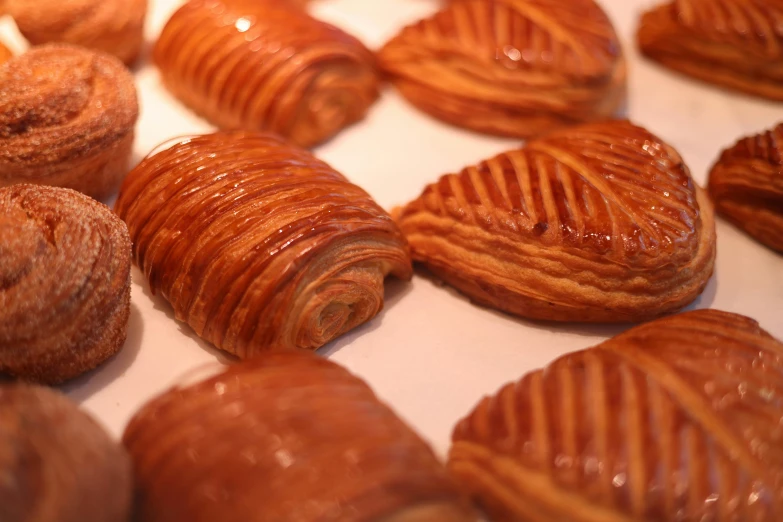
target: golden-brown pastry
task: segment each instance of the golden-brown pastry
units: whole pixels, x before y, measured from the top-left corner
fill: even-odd
[[[131,245],[126,225],[104,205],[75,191],[59,188],[21,184],[0,189],[0,372],[29,380],[47,383],[57,383],[70,379],[96,367],[121,349],[125,340],[130,308]]]
[[[563,126],[612,117],[624,103],[626,90],[626,65],[617,36],[607,16],[593,0],[465,0],[451,3],[432,17],[406,28],[385,45],[379,54],[379,64],[390,76],[402,95],[422,110],[449,123],[488,133],[526,138]]]
[[[0,186],[24,182],[73,188],[97,199],[106,198],[114,192],[127,171],[134,138],[134,128],[138,115],[137,95],[131,74],[119,61],[108,55],[65,44],[52,44],[34,48],[0,66]]]
[[[407,244],[396,225],[368,194],[309,153],[270,135],[234,131],[196,137],[178,144],[143,161],[124,181],[115,209],[129,226],[136,262],[148,278],[153,292],[160,292],[172,305],[177,318],[188,323],[196,333],[216,346],[244,358],[272,347],[315,349],[377,315],[383,304],[384,277],[390,273],[405,280],[412,276]]]
[[[442,465],[427,445],[380,400],[364,382],[339,366],[306,351],[288,351],[268,354],[232,367],[221,374],[189,387],[175,388],[148,403],[131,421],[122,439],[135,464],[138,518],[147,522],[243,522],[251,520],[282,522],[474,522],[471,510],[465,506]]]
[[[715,231],[712,207],[704,191],[696,185],[678,153],[649,132],[624,120],[586,125],[554,133],[457,173],[444,176],[398,213],[397,222],[410,243],[413,260],[425,263],[433,272],[478,302],[524,317],[562,321],[611,322],[641,321],[676,311],[694,300],[703,290],[712,273],[715,255]]]
[[[708,189],[718,212],[736,224],[757,240],[775,250],[783,253],[783,123],[769,131],[755,136],[743,138],[730,148],[724,150],[710,172]]]
[[[13,55],[12,51],[5,46],[1,41],[0,43],[0,65],[4,63],[13,57]]]
[[[378,79],[372,54],[359,41],[334,27],[311,18],[300,7],[274,0],[190,0],[174,14],[165,27],[155,47],[154,56],[164,82],[170,91],[192,109],[221,128],[272,131],[302,146],[311,146],[328,139],[346,126],[361,119],[378,96]]]
[[[755,95],[783,101],[783,4],[778,0],[676,0],[655,8],[643,15],[638,33],[639,46],[643,54],[667,67],[704,81]]]
[[[47,388],[22,384],[0,384],[0,519],[4,522],[128,522],[131,510],[132,482],[130,460],[124,449],[110,438],[103,428],[63,395]]]
[[[15,21],[21,33],[34,45],[50,43],[69,43],[104,52],[115,56],[127,64],[134,62],[139,55],[143,42],[144,23],[147,10],[147,0],[5,0],[5,10]]]
[[[598,346],[562,357],[544,369],[532,372],[483,401],[455,428],[448,468],[499,522],[646,522],[661,521],[700,522],[707,521],[778,522],[783,516],[783,431],[780,424],[783,417],[783,346],[748,317],[713,310],[700,310],[662,319],[633,329]]]

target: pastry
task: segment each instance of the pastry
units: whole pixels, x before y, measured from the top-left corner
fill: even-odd
[[[127,522],[130,517],[132,494],[132,479],[129,457],[122,447],[113,441],[100,425],[59,392],[42,387],[20,384],[0,383],[0,486],[0,519],[4,522]]]
[[[564,126],[612,117],[624,105],[626,90],[626,65],[618,38],[608,17],[593,0],[464,0],[449,3],[437,14],[404,29],[379,51],[379,65],[391,78],[400,93],[418,108],[446,122],[487,133],[526,138]]]
[[[409,280],[412,271],[407,245],[397,226],[368,194],[304,150],[288,144],[273,135],[231,131],[191,138],[144,160],[124,181],[115,209],[129,226],[136,262],[148,279],[152,292],[159,293],[172,304],[177,319],[188,323],[199,336],[227,351],[246,359],[270,348],[317,348],[375,316],[383,306],[384,277],[390,274]]]
[[[448,468],[467,490],[471,492],[498,522],[568,522],[736,521],[777,522],[783,515],[783,431],[781,425],[783,386],[783,346],[748,317],[712,310],[700,310],[662,319],[630,330],[594,348],[563,356],[544,369],[533,371],[480,403],[454,430]]]
[[[677,0],[654,8],[643,15],[638,33],[638,43],[643,54],[667,67],[703,81],[755,95],[776,100],[783,100],[783,4],[778,0]]]
[[[73,188],[98,199],[106,198],[114,192],[127,171],[134,138],[134,128],[138,113],[137,96],[132,76],[122,64],[111,56],[64,44],[52,44],[34,48],[0,66],[0,187],[24,182]]]
[[[348,125],[362,119],[379,94],[379,83],[372,54],[357,40],[334,27],[311,18],[297,6],[274,0],[190,0],[173,15],[166,25],[154,49],[154,60],[160,69],[163,82],[171,92],[192,109],[219,127],[255,131],[269,130],[307,148],[328,139]]]
[[[21,184],[0,189],[0,374],[7,374],[27,380],[53,384],[68,380],[96,367],[120,350],[125,341],[130,309],[131,246],[127,228],[106,206],[72,190],[43,186]]]
[[[724,151],[710,172],[708,189],[718,212],[736,224],[757,240],[775,250],[783,253],[783,123],[769,131],[755,136],[742,139],[730,148]]]
[[[283,522],[474,522],[474,518],[444,469],[428,446],[382,402],[365,383],[340,366],[305,351],[267,353],[194,385],[172,389],[149,403],[132,419],[122,438],[135,465],[138,517],[146,522],[243,522],[251,520]]]
[[[688,169],[676,151],[646,130],[624,121],[583,125],[549,135],[440,180],[428,186],[420,196],[397,213],[397,222],[409,241],[413,259],[427,265],[431,271],[479,303],[527,318],[561,321],[607,322],[637,322],[679,310],[701,294],[713,271],[715,252],[714,212],[705,192],[693,182]]]
[[[139,55],[143,42],[143,32],[148,0],[5,0],[5,10],[15,21],[21,33],[34,45],[50,43],[69,43],[104,52],[115,56],[127,64],[133,63]]]
[[[0,43],[0,65],[1,65],[13,57],[13,54],[10,49],[8,49],[1,41]]]

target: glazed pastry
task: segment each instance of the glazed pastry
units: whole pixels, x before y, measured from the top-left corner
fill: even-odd
[[[492,134],[526,138],[568,125],[612,117],[624,105],[626,90],[626,65],[617,36],[607,16],[593,0],[464,0],[451,3],[432,17],[406,28],[385,45],[379,54],[379,65],[388,73],[403,96],[420,109],[449,123]]]
[[[134,62],[139,55],[143,42],[144,23],[147,9],[147,0],[5,0],[5,11],[13,17],[21,33],[34,45],[50,43],[69,43],[104,52],[115,56],[127,64]]]
[[[731,147],[723,151],[720,157],[710,172],[708,189],[718,212],[744,230],[757,240],[775,250],[783,253],[783,123],[771,130],[755,136],[743,138]]]
[[[64,44],[54,44],[34,48],[0,66],[0,187],[23,182],[72,188],[98,199],[106,198],[115,191],[127,171],[134,138],[134,128],[138,115],[138,103],[132,76],[119,61],[107,55]]]
[[[43,387],[8,383],[0,385],[0,495],[0,521],[9,522],[127,522],[130,516],[132,495],[132,478],[129,458],[123,448],[111,440],[103,428],[60,393]]]
[[[96,367],[120,350],[125,340],[130,308],[131,244],[126,226],[106,206],[72,190],[42,186],[20,184],[0,189],[0,374],[7,374],[27,380],[53,384],[68,380]]]
[[[198,335],[220,348],[245,359],[271,347],[316,349],[375,316],[383,306],[384,277],[390,274],[409,280],[412,271],[407,245],[397,226],[368,194],[309,153],[270,135],[233,131],[191,138],[145,160],[126,178],[115,208],[128,225],[133,241],[135,261],[148,278],[152,291],[163,295],[173,306],[177,319],[187,322]]]
[[[564,356],[543,369],[532,372],[483,401],[454,430],[449,469],[498,522],[559,521],[579,522],[726,521],[777,522],[783,515],[783,434],[781,428],[783,385],[783,346],[750,318],[713,310],[700,310],[662,319],[633,329],[591,349]]]
[[[409,241],[414,260],[425,263],[431,271],[479,303],[527,318],[563,321],[608,322],[637,322],[676,311],[693,301],[703,290],[713,271],[715,252],[715,232],[713,209],[704,191],[696,185],[678,153],[646,130],[623,120],[576,127],[529,142],[526,147],[508,152],[452,175],[447,175],[425,189],[421,196],[398,212],[397,222]]]
[[[13,57],[13,53],[1,42],[0,43],[0,65],[4,63]]]
[[[676,0],[651,10],[643,15],[638,33],[639,45],[643,54],[669,68],[710,83],[775,100],[783,100],[783,4],[778,0]]]
[[[242,522],[251,520],[283,522],[474,522],[474,518],[430,448],[386,406],[381,403],[365,383],[341,367],[306,351],[268,353],[189,387],[171,389],[145,406],[131,421],[122,439],[131,454],[136,475],[138,519],[148,522]]]
[[[359,41],[336,28],[312,18],[299,8],[286,2],[271,0],[191,0],[179,9],[167,23],[154,49],[154,57],[166,87],[189,107],[221,128],[272,131],[302,146],[311,146],[330,138],[343,128],[361,119],[378,96],[379,83],[372,54]]]

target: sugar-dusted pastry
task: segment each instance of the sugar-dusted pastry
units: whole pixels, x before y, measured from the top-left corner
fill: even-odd
[[[669,68],[710,83],[775,100],[783,100],[783,4],[778,0],[676,0],[654,8],[643,15],[638,32],[638,42],[643,54]]]
[[[34,45],[49,43],[69,43],[104,52],[115,56],[127,64],[134,62],[139,54],[143,43],[143,34],[145,18],[147,10],[147,0],[4,0],[6,13],[13,17],[21,33]]]
[[[0,189],[0,373],[42,383],[57,383],[70,379],[96,367],[120,350],[125,340],[130,308],[131,244],[126,226],[107,206],[72,190],[44,186],[20,184]]]
[[[138,115],[137,95],[132,76],[120,62],[111,56],[67,44],[51,44],[32,49],[0,66],[0,187],[23,182],[72,188],[99,199],[110,196],[116,189],[127,171],[134,138],[134,128]]]
[[[357,39],[330,25],[311,18],[301,8],[286,1],[268,0],[190,0],[173,15],[166,25],[155,47],[154,59],[160,69],[163,81],[170,91],[192,109],[221,128],[272,131],[302,146],[311,146],[330,138],[343,128],[361,119],[378,96],[379,83],[372,54]]]
[[[624,103],[626,90],[626,64],[617,36],[608,17],[593,0],[464,0],[449,3],[437,14],[404,29],[383,47],[379,54],[379,64],[389,75],[403,96],[420,109],[446,122],[487,133],[527,138],[563,126],[612,117]]]
[[[303,350],[265,354],[194,385],[172,389],[147,404],[130,422],[122,439],[135,465],[138,517],[146,522],[245,522],[250,520],[284,522],[474,522],[475,518],[430,448],[378,398],[362,380],[335,364]]]
[[[4,63],[13,57],[13,55],[12,51],[5,46],[1,41],[0,43],[0,65]],[[0,11],[0,15],[2,14]]]
[[[127,522],[130,518],[132,494],[132,478],[130,460],[124,449],[110,438],[101,426],[60,393],[47,388],[22,384],[0,383],[0,519],[4,522]]]
[[[172,305],[177,318],[188,323],[196,333],[216,346],[245,359],[271,347],[315,349],[377,315],[383,304],[384,278],[389,274],[408,280],[412,270],[406,241],[389,215],[376,204],[367,193],[303,149],[288,144],[273,135],[236,131],[193,137],[146,159],[125,179],[115,209],[129,226],[136,262],[148,278],[152,292],[161,293]]]
[[[543,369],[534,371],[483,400],[454,430],[448,468],[491,514],[493,520],[508,522],[638,522],[667,521],[690,522],[717,521],[777,522],[783,518],[783,431],[780,424],[783,417],[783,346],[748,317],[712,310],[700,310],[662,319],[631,330],[593,348],[564,356]]]
[[[731,147],[723,151],[710,172],[708,190],[715,204],[717,212],[732,221],[757,240],[775,250],[783,253],[783,122],[773,129],[755,136],[743,138]]]
[[[679,153],[649,132],[626,121],[583,125],[549,135],[454,174],[449,174],[425,188],[424,193],[397,213],[397,222],[410,243],[413,259],[427,265],[429,269],[476,301],[523,317],[561,321],[612,322],[640,321],[676,311],[693,301],[703,290],[712,273],[715,255],[715,230],[712,206],[704,191],[695,184]]]

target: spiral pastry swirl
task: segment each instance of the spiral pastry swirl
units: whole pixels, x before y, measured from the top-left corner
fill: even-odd
[[[309,17],[302,9],[294,5],[270,0],[191,0],[176,12],[167,23],[155,47],[154,58],[161,71],[162,79],[169,90],[192,109],[221,128],[272,131],[301,146],[312,146],[331,137],[344,127],[361,119],[378,96],[378,80],[372,54],[359,41],[334,27]]]
[[[125,340],[130,308],[131,248],[127,228],[106,206],[72,190],[50,187],[20,184],[0,189],[0,372],[29,380],[52,384],[62,382],[94,368],[119,351]]]
[[[383,305],[383,279],[390,273],[407,280],[412,274],[406,241],[390,217],[361,189],[304,150],[294,147],[271,135],[231,131],[191,138],[145,160],[125,179],[115,209],[129,226],[136,262],[148,278],[152,292],[159,292],[172,304],[177,318],[188,323],[196,333],[216,346],[244,358],[271,347],[294,347],[315,349],[375,316]]]

